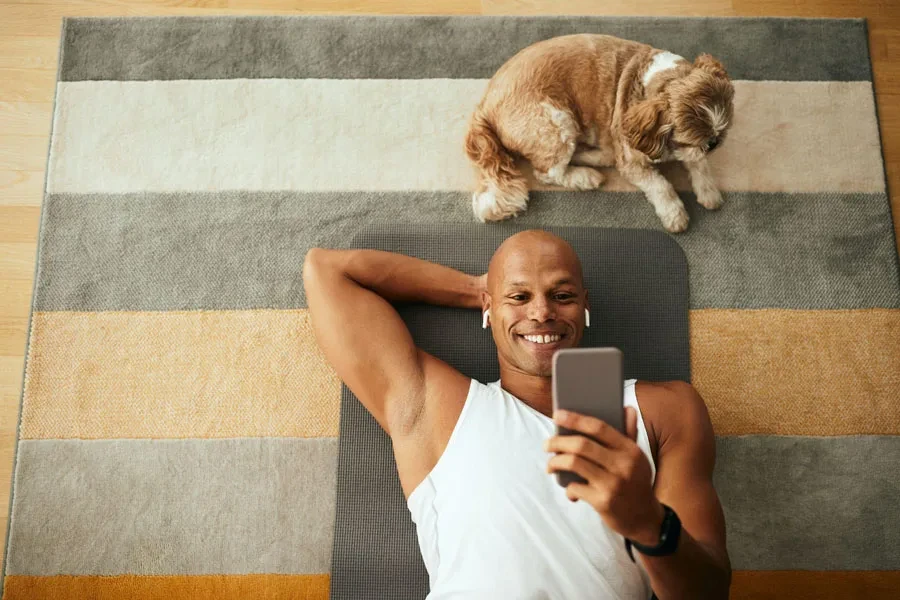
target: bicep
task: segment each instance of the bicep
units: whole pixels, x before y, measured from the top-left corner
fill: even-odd
[[[304,266],[304,281],[313,329],[320,347],[340,378],[388,433],[400,426],[417,411],[416,401],[421,402],[424,387],[421,360],[408,329],[393,306],[377,294],[361,286],[347,276],[340,267],[341,260],[347,256],[347,252],[311,250]]]
[[[678,428],[669,434],[660,449],[655,491],[659,501],[672,507],[679,517],[683,527],[694,539],[727,564],[726,533],[724,514],[718,495],[713,484],[713,470],[715,462],[715,438],[706,407],[699,395],[692,391],[693,397],[681,398],[682,408]]]

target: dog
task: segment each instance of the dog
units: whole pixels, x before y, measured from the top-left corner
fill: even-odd
[[[673,187],[654,166],[675,159],[687,167],[699,204],[710,210],[718,209],[724,201],[714,182],[706,156],[722,143],[733,119],[734,88],[721,62],[704,53],[692,63],[677,55],[644,44],[604,35],[576,34],[549,39],[527,47],[508,60],[491,79],[484,96],[472,115],[465,141],[465,152],[478,171],[478,185],[472,199],[473,212],[481,222],[501,220],[517,215],[526,209],[528,194],[526,180],[514,162],[517,155],[530,161],[539,182],[580,190],[597,189],[605,179],[598,167],[614,167],[645,194],[668,232],[677,233],[687,229],[689,216]]]

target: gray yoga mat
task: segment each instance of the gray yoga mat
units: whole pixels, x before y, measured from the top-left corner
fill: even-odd
[[[625,354],[625,377],[660,381],[676,379],[690,381],[689,325],[688,321],[689,293],[687,263],[680,247],[668,236],[656,231],[633,229],[545,228],[569,241],[581,258],[592,309],[592,326],[584,332],[583,346],[618,346]],[[366,598],[422,600],[428,593],[428,576],[421,559],[416,536],[399,483],[389,439],[346,386],[342,391],[337,480],[337,500],[331,576],[331,599],[358,599]],[[478,225],[384,226],[369,228],[356,236],[350,246],[398,252],[444,264],[472,274],[485,273],[490,256],[504,239],[522,229],[507,223],[489,227]],[[490,333],[483,330],[478,312],[421,305],[407,305],[398,307],[418,346],[452,365],[467,375],[484,382],[499,379],[496,352]]]

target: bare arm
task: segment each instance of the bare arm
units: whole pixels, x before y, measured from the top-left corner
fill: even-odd
[[[676,383],[665,387],[652,385],[640,395],[648,400],[643,414],[652,403],[667,427],[659,440],[658,467],[655,484],[652,488],[650,463],[635,441],[637,436],[637,412],[626,407],[626,436],[600,420],[589,416],[557,411],[554,418],[558,424],[590,436],[555,436],[548,441],[546,451],[558,453],[549,461],[548,471],[572,470],[586,479],[586,483],[570,483],[565,490],[571,500],[585,500],[594,507],[608,525],[623,536],[645,546],[657,546],[664,514],[663,504],[670,506],[681,519],[682,529],[676,552],[663,558],[639,555],[650,576],[652,588],[660,600],[685,599],[724,599],[728,597],[731,571],[726,549],[724,515],[712,482],[715,442],[710,421],[702,400],[689,384]]]
[[[405,324],[390,302],[422,302],[455,307],[480,308],[481,279],[440,265],[392,253],[370,250],[335,250],[313,249],[306,256],[303,275],[312,324],[318,343],[339,376],[389,435],[408,429],[413,425],[429,390],[439,393],[445,386],[426,385],[426,381],[448,379],[450,383],[467,382],[463,376],[441,361],[417,349]]]
[[[725,519],[720,502],[712,482],[713,469],[715,461],[715,438],[705,403],[690,384],[680,384],[668,401],[673,405],[672,415],[678,415],[677,422],[660,442],[655,494],[660,502],[669,506],[677,513],[682,523],[682,530],[677,551],[672,555],[665,557],[640,557],[650,576],[653,589],[660,600],[687,598],[698,599],[728,599],[731,577],[731,569],[726,547]]]

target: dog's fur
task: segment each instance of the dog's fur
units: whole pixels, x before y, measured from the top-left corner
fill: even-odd
[[[693,62],[640,43],[603,35],[579,34],[550,39],[525,48],[503,65],[489,82],[487,91],[472,116],[465,142],[466,152],[479,171],[479,184],[472,201],[475,214],[482,221],[502,220],[525,210],[528,196],[526,181],[515,165],[514,157],[520,155],[532,162],[538,181],[576,189],[594,189],[600,186],[604,176],[596,167],[615,167],[645,194],[669,232],[683,231],[688,225],[688,214],[673,187],[652,165],[669,160],[681,160],[689,171],[699,204],[711,210],[722,206],[722,196],[713,182],[706,156],[723,139],[732,120],[734,88],[722,64],[705,53]]]

